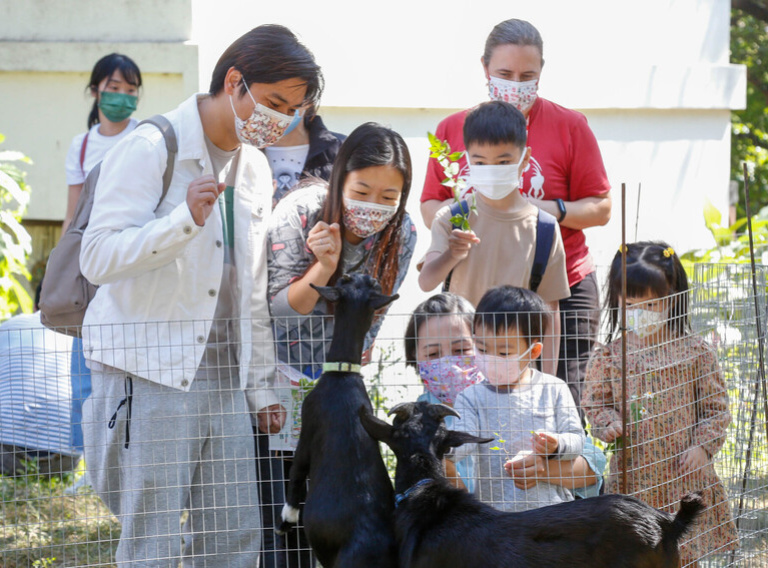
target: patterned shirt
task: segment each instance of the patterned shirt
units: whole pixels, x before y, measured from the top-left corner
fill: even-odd
[[[632,334],[628,334],[626,375],[627,379],[629,450],[627,454],[627,492],[653,506],[672,513],[678,509],[680,499],[688,492],[702,491],[708,507],[681,543],[683,566],[715,550],[722,552],[733,549],[737,541],[735,526],[732,521],[725,489],[718,477],[711,459],[722,447],[731,418],[725,381],[714,350],[698,335],[686,335],[656,346],[645,346]],[[613,422],[621,422],[621,341],[614,341],[594,354],[588,368],[581,402],[595,436],[604,437],[606,428]],[[686,476],[680,469],[680,458],[687,449],[698,446],[705,450],[710,460],[700,469]],[[620,489],[621,455],[616,453],[611,460],[607,492],[618,493]]]

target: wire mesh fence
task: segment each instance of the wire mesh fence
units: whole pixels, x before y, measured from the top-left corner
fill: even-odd
[[[757,267],[755,288],[748,265],[698,265],[692,275],[689,305],[691,334],[668,333],[669,321],[629,321],[625,381],[621,381],[621,334],[607,344],[610,313],[603,312],[597,354],[587,370],[579,406],[566,387],[539,371],[554,373],[552,327],[533,309],[500,320],[450,307],[448,317],[389,313],[381,320],[375,342],[369,341],[363,375],[372,404],[382,417],[396,404],[420,398],[451,404],[463,416],[449,427],[495,438],[493,443],[460,449],[447,466],[448,477],[499,509],[520,510],[621,490],[673,513],[686,491],[702,490],[710,507],[684,545],[685,565],[768,567],[768,428],[761,356],[766,320],[766,267]],[[71,431],[80,413],[83,371],[71,372],[72,340],[42,329],[30,315],[6,322],[0,330],[0,430],[1,454],[0,565],[7,568],[38,566],[113,566],[128,558],[146,566],[316,566],[300,528],[278,537],[273,530],[285,501],[285,482],[302,425],[299,406],[321,372],[315,347],[330,342],[330,322],[282,321],[278,342],[253,349],[276,354],[277,374],[268,373],[270,357],[255,357],[257,370],[241,380],[236,325],[218,325],[228,339],[201,349],[203,364],[186,378],[183,372],[150,381],[112,368],[107,354],[90,370],[92,391],[82,411],[86,459]],[[154,334],[145,324],[128,329],[90,330],[94,333]],[[156,347],[173,359],[184,347],[158,341]],[[144,352],[127,356],[148,371],[154,360]],[[396,459],[382,446],[385,463],[393,475]],[[680,296],[660,299],[665,314]],[[279,433],[262,433],[273,424],[285,423]],[[578,405],[589,420],[585,435]],[[621,436],[606,434],[619,425]],[[189,342],[200,345],[198,333]]]

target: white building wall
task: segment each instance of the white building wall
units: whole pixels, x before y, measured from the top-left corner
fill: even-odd
[[[116,49],[135,57],[146,77],[138,118],[171,108],[196,89],[207,90],[210,74],[220,53],[238,36],[260,23],[283,23],[299,35],[323,67],[327,85],[320,112],[331,129],[347,133],[364,121],[375,120],[392,126],[406,137],[414,162],[413,188],[408,207],[419,228],[418,256],[428,246],[429,234],[421,223],[418,202],[427,160],[426,134],[447,114],[487,99],[485,81],[479,61],[487,34],[496,23],[512,16],[529,20],[542,32],[546,62],[541,81],[540,95],[585,113],[597,137],[614,191],[614,216],[609,226],[587,230],[588,242],[599,265],[607,263],[619,245],[621,183],[627,183],[628,238],[634,239],[638,184],[642,187],[637,238],[668,239],[679,252],[711,243],[701,217],[705,197],[726,214],[730,151],[730,111],[745,105],[746,70],[729,64],[730,1],[726,0],[627,0],[457,1],[392,0],[376,3],[353,0],[296,0],[290,4],[231,0],[185,0],[96,2],[92,0],[0,2],[0,129],[7,137],[6,147],[22,150],[36,159],[28,179],[35,189],[28,217],[32,219],[62,219],[65,204],[64,157],[72,136],[83,130],[91,99],[83,93],[92,64],[100,55]],[[404,298],[392,308],[402,314],[422,298],[412,269],[404,287]]]
[[[426,135],[447,114],[487,100],[485,81],[479,61],[487,35],[496,23],[512,17],[530,20],[543,35],[545,63],[540,85],[541,95],[567,107],[583,111],[598,139],[612,186],[614,202],[613,218],[608,226],[587,230],[588,243],[598,264],[607,264],[619,246],[621,223],[620,184],[627,185],[627,238],[634,241],[638,185],[641,189],[637,239],[666,239],[680,252],[712,243],[703,223],[703,202],[709,198],[726,216],[730,160],[730,109],[744,108],[746,92],[746,68],[729,64],[730,2],[726,0],[654,0],[631,2],[622,0],[466,1],[431,2],[396,0],[380,3],[339,0],[324,3],[300,2],[290,5],[253,3],[245,0],[220,0],[214,6],[205,0],[193,0],[193,40],[200,44],[200,75],[203,86],[219,54],[234,36],[262,23],[281,23],[292,29],[314,52],[324,71],[327,85],[320,110],[328,127],[346,134],[362,122],[374,120],[391,126],[406,138],[414,161],[413,188],[408,207],[419,228],[418,257],[428,248],[430,235],[420,221],[419,200],[428,155]],[[414,268],[404,284],[403,297],[391,309],[402,314],[429,295],[419,291]]]

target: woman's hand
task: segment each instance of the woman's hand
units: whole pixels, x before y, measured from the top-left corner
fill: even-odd
[[[273,404],[273,405],[263,408],[257,413],[258,428],[260,432],[264,433],[273,434],[279,433],[282,429],[286,419],[287,413],[284,407],[279,404]]]
[[[472,246],[480,243],[480,240],[473,231],[463,231],[459,229],[453,229],[448,240],[450,254],[453,259],[457,261],[463,260],[467,257]]]
[[[701,446],[695,446],[687,449],[682,455],[680,459],[680,465],[681,473],[686,474],[690,474],[703,467],[708,463],[709,459],[706,451]]]
[[[519,489],[529,489],[535,486],[539,480],[547,478],[547,462],[546,458],[540,455],[530,454],[508,461],[504,465],[505,472],[514,479],[515,486]]]
[[[330,225],[320,220],[309,232],[307,240],[307,246],[313,253],[317,259],[318,263],[332,272],[336,270],[342,250],[342,244],[339,223],[334,223]]]
[[[210,215],[219,196],[225,190],[225,184],[217,182],[213,175],[204,175],[194,180],[189,184],[188,188],[186,201],[193,219],[198,226],[204,226],[205,222]]]
[[[559,443],[558,438],[548,432],[537,432],[533,435],[532,442],[533,450],[536,455],[549,456],[554,454],[558,451]]]

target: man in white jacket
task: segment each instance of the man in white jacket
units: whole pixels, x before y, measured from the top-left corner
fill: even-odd
[[[82,273],[100,288],[87,310],[83,329],[84,351],[93,375],[93,392],[84,407],[85,458],[94,488],[123,526],[116,556],[117,565],[144,566],[224,566],[257,566],[261,538],[251,419],[264,432],[278,432],[286,416],[270,386],[274,372],[274,354],[267,302],[266,230],[271,209],[272,179],[268,163],[258,148],[272,144],[300,119],[298,108],[318,100],[323,79],[312,55],[286,27],[267,25],[253,29],[229,46],[216,65],[208,94],[195,95],[167,114],[179,143],[167,196],[160,203],[167,152],[161,132],[152,125],[142,125],[113,148],[103,162],[88,228],[84,234],[80,259]],[[183,529],[179,525],[183,511],[190,513]]]

